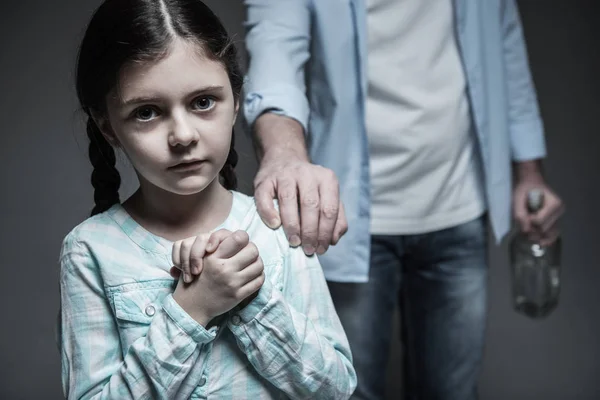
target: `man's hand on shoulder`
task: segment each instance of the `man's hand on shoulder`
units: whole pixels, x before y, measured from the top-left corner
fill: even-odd
[[[256,121],[255,130],[259,147],[260,166],[254,181],[254,195],[259,215],[268,226],[275,229],[282,225],[291,245],[296,246],[302,245],[305,253],[310,256],[315,253],[322,254],[327,251],[328,247],[336,244],[347,229],[347,222],[339,194],[339,184],[337,178],[332,170],[311,163],[307,154],[302,127],[297,121],[283,116],[268,113],[263,115]],[[274,208],[273,199],[279,199],[279,212]]]

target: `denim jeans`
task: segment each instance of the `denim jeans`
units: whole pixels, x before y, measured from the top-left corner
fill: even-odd
[[[404,398],[412,400],[469,400],[477,398],[477,383],[483,351],[487,303],[487,220],[484,216],[458,226],[426,234],[389,236],[373,235],[369,283],[329,283],[333,300],[349,340],[358,377],[358,386],[352,399],[383,399],[386,385],[386,368],[388,364],[392,331],[392,318],[396,305],[400,304],[404,363]]]

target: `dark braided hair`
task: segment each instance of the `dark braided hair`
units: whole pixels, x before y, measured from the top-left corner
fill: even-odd
[[[92,118],[88,118],[87,127],[87,134],[90,141],[89,148],[89,157],[94,169],[92,173],[91,181],[95,190],[94,195],[95,206],[92,211],[92,216],[107,210],[113,205],[119,203],[119,189],[121,181],[120,175],[116,167],[116,156],[113,148],[104,137],[96,124]]]
[[[225,163],[220,173],[222,179],[222,183],[225,188],[229,190],[233,190],[237,189],[237,178],[234,171],[238,161],[238,156],[234,145],[235,131],[233,131],[229,153]]]
[[[149,62],[159,60],[166,55],[170,45],[176,37],[193,42],[201,46],[209,57],[221,63],[227,71],[235,101],[239,101],[243,83],[243,78],[238,61],[236,48],[218,17],[201,0],[105,0],[95,12],[88,26],[79,50],[76,75],[77,94],[82,108],[88,116],[87,131],[90,141],[89,156],[94,169],[92,176],[95,204],[92,215],[103,212],[120,201],[118,191],[121,180],[115,165],[116,159],[114,150],[101,133],[92,116],[92,112],[106,116],[106,96],[117,86],[119,73],[125,64],[132,62]],[[237,180],[234,172],[238,159],[234,146],[234,135],[232,134],[230,150],[225,164],[220,173],[224,187],[231,190],[236,188]]]

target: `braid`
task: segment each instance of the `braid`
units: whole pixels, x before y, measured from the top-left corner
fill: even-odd
[[[115,166],[116,162],[116,156],[113,148],[104,137],[95,123],[93,119],[89,117],[87,123],[87,134],[90,141],[89,150],[89,157],[94,169],[92,173],[91,181],[94,188],[94,196],[95,206],[92,211],[91,216],[107,211],[111,206],[120,202],[118,189],[119,190],[121,179],[119,173]]]
[[[238,157],[237,153],[235,149],[235,132],[232,132],[231,143],[229,153],[225,163],[220,173],[220,174],[223,179],[223,184],[226,189],[231,190],[237,190],[237,178],[234,170],[236,166],[238,161]]]

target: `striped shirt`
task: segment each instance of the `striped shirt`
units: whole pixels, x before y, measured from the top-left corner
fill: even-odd
[[[64,240],[60,258],[61,310],[58,329],[62,363],[62,383],[67,399],[277,399],[294,398],[347,399],[354,390],[356,378],[348,342],[335,311],[317,256],[307,257],[300,248],[291,248],[282,229],[272,230],[265,226],[258,215],[252,198],[233,191],[233,205],[229,216],[218,229],[244,230],[259,249],[267,278],[255,299],[242,309],[235,309],[215,320],[215,326],[206,329],[189,316],[171,297],[177,283],[170,275],[172,242],[150,233],[134,221],[120,204],[88,219],[72,230]]]

